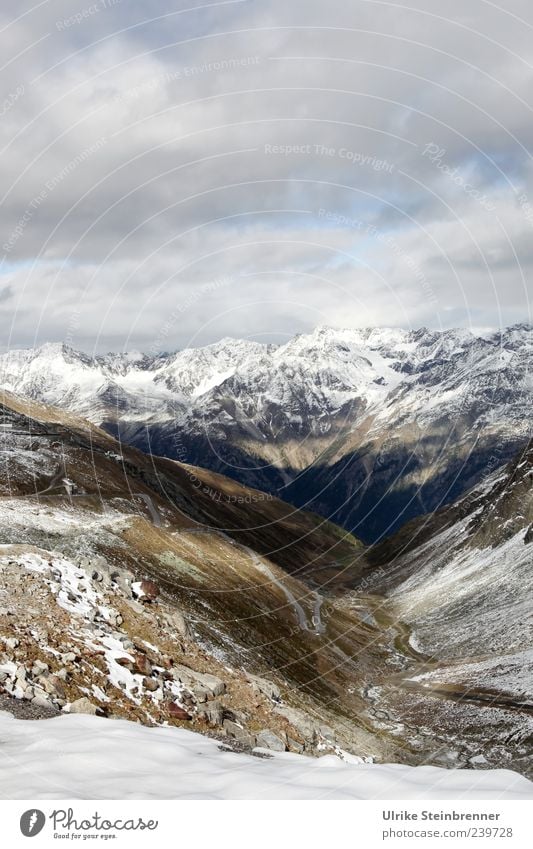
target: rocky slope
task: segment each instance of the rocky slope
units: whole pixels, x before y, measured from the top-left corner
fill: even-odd
[[[490,761],[505,758],[531,774],[531,745],[533,738],[533,614],[531,607],[533,564],[533,442],[528,445],[508,466],[493,473],[484,483],[455,504],[432,515],[415,520],[367,554],[371,566],[358,584],[368,593],[379,595],[389,614],[402,625],[396,638],[413,660],[392,687],[385,685],[373,691],[373,697],[384,711],[386,703],[402,715],[421,714],[427,726],[448,731],[452,752],[454,740],[483,733],[490,742],[484,756]],[[353,598],[361,599],[358,591]]]
[[[12,351],[0,356],[0,383],[9,390],[77,412],[142,450],[203,466],[332,519],[370,542],[394,531],[406,521],[452,501],[514,455],[530,436],[529,415],[533,390],[530,368],[533,346],[531,326],[519,325],[481,337],[464,330],[435,331],[427,330],[321,328],[279,347],[229,339],[209,346],[156,357],[131,354],[89,357],[60,345],[46,345],[36,351]]]
[[[396,742],[374,735],[368,725],[357,721],[361,698],[346,685],[385,660],[373,633],[359,618],[338,610],[322,593],[339,570],[361,571],[362,549],[357,541],[325,521],[208,472],[152,457],[118,444],[105,432],[71,415],[5,395],[2,406],[2,492],[0,508],[0,688],[22,715],[49,715],[57,711],[88,712],[137,720],[147,724],[182,724],[222,737],[236,748],[262,747],[311,753],[344,748],[363,756],[394,757]]]

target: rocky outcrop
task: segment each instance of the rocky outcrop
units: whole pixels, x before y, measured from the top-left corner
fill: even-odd
[[[265,748],[273,751],[284,752],[287,747],[285,741],[278,735],[268,729],[265,729],[258,734],[256,738],[256,745],[261,748]]]
[[[200,673],[182,665],[177,665],[172,668],[171,674],[174,679],[190,687],[198,702],[205,702],[218,696],[223,695],[226,689],[226,683],[219,678],[213,675]]]
[[[250,681],[253,690],[262,694],[274,702],[281,702],[281,692],[278,686],[269,680],[253,675],[248,674],[248,680]]]

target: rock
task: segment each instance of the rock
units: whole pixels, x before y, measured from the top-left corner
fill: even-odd
[[[451,764],[457,761],[458,755],[459,753],[455,751],[450,751],[446,752],[437,752],[431,757],[430,764],[450,768]]]
[[[98,708],[90,702],[88,698],[84,697],[78,699],[70,704],[69,712],[75,714],[81,714],[96,715],[98,711]]]
[[[52,709],[54,708],[54,706],[51,701],[50,701],[43,695],[38,694],[31,700],[31,704],[36,706],[36,707]]]
[[[9,638],[5,640],[5,644],[8,649],[13,650],[17,648],[20,644],[19,640],[15,638]]]
[[[319,725],[318,732],[323,739],[330,744],[335,745],[337,741],[336,733],[331,727],[323,725]]]
[[[289,750],[297,753],[302,754],[305,750],[305,745],[301,742],[294,739],[295,738],[287,737]]]
[[[32,667],[32,672],[34,676],[39,676],[49,672],[49,665],[39,660],[35,660]]]
[[[143,677],[143,687],[150,692],[154,692],[159,689],[159,684],[154,678],[148,677]]]
[[[244,745],[248,746],[252,749],[256,744],[256,737],[236,723],[231,720],[226,719],[223,723],[224,728],[229,737]]]
[[[281,693],[277,685],[265,679],[249,674],[248,677],[254,691],[261,693],[272,700],[277,702],[281,701]]]
[[[177,632],[179,636],[188,639],[192,639],[192,633],[182,612],[178,610],[173,610],[165,616],[169,627],[169,628]]]
[[[62,661],[66,663],[73,663],[76,661],[77,657],[75,653],[71,651],[62,655]]]
[[[17,669],[15,675],[15,679],[17,683],[22,684],[27,681],[27,671],[25,667],[21,665]]]
[[[222,726],[224,719],[224,707],[218,702],[211,702],[199,711],[198,716],[206,720],[211,726]]]
[[[184,721],[189,721],[193,718],[186,710],[178,705],[174,702],[170,702],[167,707],[168,713],[172,718]]]
[[[62,679],[55,675],[49,676],[42,676],[35,681],[48,695],[56,696],[63,699],[66,697],[66,693]]]
[[[150,676],[152,672],[152,666],[149,660],[145,654],[138,653],[134,657],[134,671],[138,674],[145,676]]]
[[[30,701],[36,696],[35,691],[33,687],[29,686],[30,687],[26,687],[23,693],[23,699],[25,700]]]
[[[142,580],[142,581],[131,583],[131,590],[133,597],[145,603],[155,602],[160,594],[159,588],[155,582],[148,580]]]
[[[130,658],[126,657],[117,657],[119,658],[115,658],[115,662],[122,667],[129,669],[131,671],[133,668],[133,662]]]
[[[68,672],[65,668],[61,668],[56,674],[56,677],[64,681],[68,680]]]
[[[256,745],[261,748],[269,749],[273,751],[284,752],[286,749],[286,744],[279,736],[270,730],[267,729],[260,732],[257,736],[256,741]]]
[[[210,694],[209,695],[208,691],[200,687],[194,687],[194,696],[196,701],[201,704],[207,702]]]
[[[233,722],[242,727],[244,727],[248,721],[251,716],[246,712],[234,709],[225,708],[225,715],[224,713],[226,719]]]
[[[274,708],[275,713],[287,719],[289,723],[293,726],[306,741],[314,742],[319,731],[319,724],[313,720],[310,716],[300,710],[286,706],[279,706]]]
[[[173,677],[190,688],[198,701],[204,701],[206,694],[208,699],[212,699],[224,694],[226,690],[226,684],[222,680],[215,676],[207,673],[200,673],[180,665],[176,665],[172,670]]]
[[[141,590],[145,598],[149,601],[154,601],[158,598],[160,594],[160,590],[156,583],[152,581],[148,580],[143,580],[141,583]]]

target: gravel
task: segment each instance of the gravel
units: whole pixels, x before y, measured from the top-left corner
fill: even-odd
[[[48,719],[58,715],[59,711],[51,707],[46,707],[30,703],[30,702],[13,698],[7,695],[0,695],[0,711],[4,711],[10,713],[18,719],[27,720],[33,720]]]

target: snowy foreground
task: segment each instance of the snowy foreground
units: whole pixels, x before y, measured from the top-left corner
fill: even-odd
[[[533,799],[533,784],[514,772],[503,770],[485,771],[447,770],[434,767],[409,767],[397,765],[376,765],[343,761],[332,754],[316,759],[285,753],[266,759],[220,750],[218,742],[189,731],[173,728],[149,728],[122,720],[112,721],[91,716],[73,715],[38,721],[22,721],[0,711],[0,799],[360,799]]]

